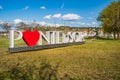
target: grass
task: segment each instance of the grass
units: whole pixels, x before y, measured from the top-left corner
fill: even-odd
[[[79,80],[119,80],[120,78],[120,41],[118,40],[97,40],[99,39],[86,40],[86,43],[83,45],[71,46],[60,48],[51,49],[34,51],[28,52],[24,52],[12,54],[10,54],[7,52],[8,40],[5,40],[4,39],[0,41],[0,72],[6,71],[10,69],[17,64],[19,64],[20,67],[24,68],[24,66],[28,65],[32,66],[33,65],[37,67],[39,67],[42,62],[44,62],[48,63],[53,67],[55,67],[55,65],[59,65],[58,68],[58,72],[57,74],[61,77],[62,77],[66,74],[73,78],[77,78]],[[1,47],[1,45],[5,45],[5,47]],[[5,44],[4,40],[5,41],[7,42]]]

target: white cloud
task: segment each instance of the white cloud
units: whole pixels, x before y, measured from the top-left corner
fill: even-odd
[[[57,24],[47,22],[41,21],[43,22],[35,22],[38,24],[42,26],[47,26],[54,27],[57,26],[55,27],[63,26],[63,24],[61,24],[57,23]]]
[[[78,19],[83,18],[77,14],[66,14],[62,16],[62,19],[65,20],[80,20]]]
[[[0,10],[4,9],[3,8],[0,4]]]
[[[59,19],[57,18],[64,20],[69,20],[67,21],[72,20],[78,20],[82,18],[82,17],[77,14],[66,14],[62,16],[61,13],[57,13],[59,14],[50,15],[46,15],[46,16],[42,18],[47,19],[55,18]]]
[[[24,22],[20,19],[15,19],[14,22],[16,24],[21,23],[19,22]]]
[[[92,22],[90,23],[85,23],[85,26],[92,27],[98,26],[98,23],[96,22]]]
[[[85,23],[83,22],[71,22],[71,24],[83,25],[85,25]]]
[[[29,6],[26,6],[22,9],[24,10],[28,10],[29,8]]]
[[[56,24],[56,27],[63,26],[63,24]]]
[[[42,26],[45,26],[47,23],[43,21],[41,22],[35,22],[38,24]]]
[[[47,26],[53,27],[57,26],[55,27],[63,26],[63,24],[59,24],[47,23]]]
[[[92,22],[91,24],[93,27],[98,26],[98,23],[96,22]]]
[[[55,27],[55,26],[58,27],[63,25],[61,24],[56,24],[47,22],[41,21],[43,22],[35,22],[38,24],[42,26],[46,26]]]
[[[93,25],[96,25],[98,23],[96,22],[92,22]]]
[[[38,24],[42,26],[45,26],[56,27],[54,26],[58,27],[63,25],[58,23],[56,24],[43,21],[38,22],[40,21],[38,21],[34,23]],[[33,21],[29,21],[25,20],[27,21],[21,21],[28,25],[32,25]]]
[[[3,24],[5,22],[1,20],[0,19],[0,24]]]
[[[51,19],[52,16],[50,15],[46,15],[46,16],[42,18],[46,19]]]
[[[47,8],[45,6],[41,6],[41,7],[39,8],[43,10]]]
[[[94,21],[95,22],[89,22],[91,23],[85,22],[71,22],[71,24],[79,26],[80,26],[84,27],[82,26],[87,27],[93,27],[98,26],[98,23]]]
[[[93,18],[90,17],[87,19],[91,20]]]
[[[55,14],[51,17],[56,18],[60,18],[61,16],[60,12],[59,14]]]
[[[91,26],[91,24],[90,23],[86,23],[87,26]]]

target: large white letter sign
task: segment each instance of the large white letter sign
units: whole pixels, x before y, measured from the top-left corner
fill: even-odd
[[[14,40],[17,40],[21,39],[22,37],[22,32],[15,30],[10,30],[10,48],[14,48]],[[19,34],[17,38],[15,39],[14,38],[14,34],[15,32]]]
[[[36,45],[40,38],[41,38],[40,35],[41,35],[37,30],[31,31],[27,30],[23,32],[22,31],[23,36],[24,37],[22,37],[25,42],[28,46],[32,46]]]
[[[60,42],[60,31],[56,31],[55,35],[56,33],[56,43],[59,44]]]
[[[37,47],[33,49],[42,49],[41,47],[39,48],[39,46],[44,46],[44,48],[52,48],[60,46],[64,46],[73,45],[74,43],[78,44],[82,42],[84,42],[84,36],[82,32],[69,32],[66,34],[61,31],[46,31],[46,33],[44,33],[41,31],[36,31],[38,30],[32,31],[28,30],[21,32],[23,31],[14,30],[10,30],[10,49],[16,48],[15,46],[14,48],[14,40],[15,40],[23,39],[25,43],[26,43],[28,47],[24,46],[27,47],[24,49],[30,50],[31,50],[31,46],[32,47],[38,46]],[[16,37],[14,37],[17,33],[18,35],[19,36],[15,39],[14,38]],[[18,51],[26,51],[23,49],[19,49]],[[13,52],[18,52],[16,51],[10,51]],[[14,49],[16,50],[18,49]]]
[[[10,48],[14,48],[14,30],[10,30]]]
[[[80,42],[84,41],[84,35],[82,35],[82,32],[69,32],[66,34],[63,33],[62,39],[64,40],[62,41],[63,43],[74,42]]]
[[[50,41],[49,39],[49,35],[48,32],[46,36],[40,31],[39,31],[40,35],[40,39],[39,40],[38,45],[42,45],[43,40],[41,39],[44,39],[49,45]]]

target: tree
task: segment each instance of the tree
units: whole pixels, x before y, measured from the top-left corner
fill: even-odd
[[[117,39],[115,38],[120,39],[120,1],[116,1],[118,2],[113,2],[104,9],[102,10],[97,19],[97,20],[103,22],[101,24],[104,31],[104,32],[109,33],[113,33],[114,35],[114,39]],[[117,36],[118,37],[115,36],[116,34]]]
[[[3,23],[2,25],[2,29],[6,31],[6,32],[10,32],[9,31],[11,27],[12,26],[8,23]]]
[[[20,22],[18,28],[24,30],[26,26],[27,25],[23,22]]]

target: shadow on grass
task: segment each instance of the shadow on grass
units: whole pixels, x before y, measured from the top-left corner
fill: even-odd
[[[119,40],[117,39],[109,38],[105,38],[97,36],[95,38],[99,40]]]
[[[85,37],[85,39],[89,39],[87,40],[92,39],[105,40],[119,40],[117,39],[109,38],[105,38],[97,36],[88,36],[90,37]]]

